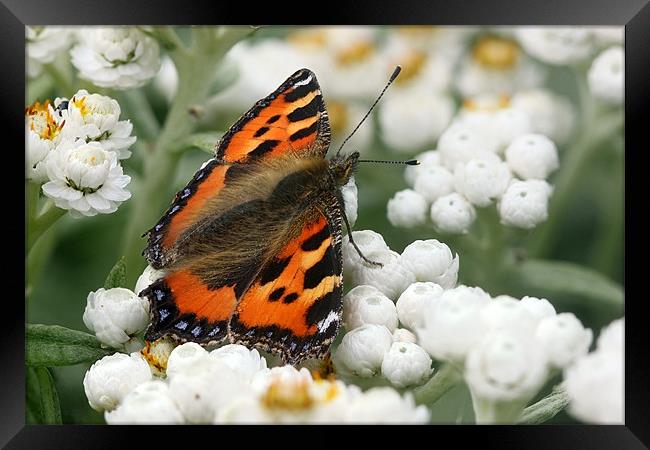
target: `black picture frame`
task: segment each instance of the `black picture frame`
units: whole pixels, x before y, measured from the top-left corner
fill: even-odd
[[[344,4],[295,2],[281,6],[277,3],[249,5],[210,1],[193,1],[188,4],[170,1],[96,0],[0,0],[0,52],[2,64],[2,107],[0,112],[4,138],[11,136],[15,143],[12,152],[24,145],[25,69],[24,25],[157,24],[259,23],[378,24],[502,25],[625,25],[625,118],[626,146],[633,150],[626,153],[626,244],[626,262],[643,256],[639,240],[643,234],[640,214],[632,210],[632,205],[643,205],[640,191],[632,186],[635,181],[644,179],[643,165],[635,162],[648,146],[643,134],[647,125],[643,112],[647,110],[650,90],[650,7],[647,0],[558,0],[532,1],[528,0],[394,1],[375,2],[365,1]],[[644,295],[634,295],[626,305],[625,425],[617,426],[574,425],[568,426],[501,426],[497,427],[437,426],[434,431],[425,426],[418,429],[439,444],[449,439],[454,443],[476,438],[481,439],[481,444],[501,448],[558,448],[621,449],[644,448],[650,444],[650,359],[645,345],[650,344]],[[171,434],[177,434],[187,446],[197,444],[206,437],[212,445],[224,444],[213,440],[216,433],[209,427],[166,427],[163,434],[138,427],[113,426],[25,426],[24,335],[25,312],[18,293],[24,288],[19,276],[8,275],[4,280],[13,288],[3,304],[4,321],[0,327],[1,343],[0,396],[3,411],[0,423],[0,444],[12,448],[121,448],[128,445],[128,435],[139,434],[152,446],[171,444]],[[644,265],[633,263],[625,266],[625,284],[641,285],[633,273]],[[20,170],[6,170],[17,178],[11,182],[13,196],[24,183]],[[16,259],[24,249],[13,236],[15,230],[9,230],[5,240],[16,245]],[[296,438],[292,429],[291,445],[310,445]],[[262,438],[270,442],[269,428],[263,428]],[[304,13],[301,19],[288,17],[299,12]],[[7,249],[4,261],[14,261]],[[339,432],[325,431],[323,444],[329,434]],[[2,203],[6,209],[16,202]],[[19,272],[19,264],[8,264]]]

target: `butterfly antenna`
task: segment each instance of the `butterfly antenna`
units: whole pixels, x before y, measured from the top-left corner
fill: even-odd
[[[397,77],[401,71],[401,67],[397,65],[388,82],[379,95],[366,114],[352,132],[348,136],[343,142],[336,153],[337,157],[345,144],[354,134],[359,128],[366,119],[382,97],[388,88]]]
[[[419,165],[420,163],[417,159],[413,159],[405,161],[383,160],[361,160],[361,159],[356,162],[363,163],[381,163],[390,164],[411,165]]]

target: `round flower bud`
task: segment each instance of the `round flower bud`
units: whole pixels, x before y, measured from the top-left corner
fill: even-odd
[[[496,298],[488,302],[481,312],[481,318],[487,329],[491,331],[500,329],[511,330],[517,329],[523,332],[530,332],[535,326],[537,322],[536,318],[517,300],[508,298]]]
[[[564,371],[564,385],[570,400],[568,410],[570,414],[585,422],[604,424],[624,424],[624,353],[595,351],[580,359]]]
[[[370,324],[366,324],[347,333],[335,351],[333,359],[336,366],[355,375],[362,377],[370,377],[379,372],[384,356],[390,348],[392,344],[392,336],[389,330],[385,326]]]
[[[389,248],[381,234],[370,230],[352,231],[352,238],[361,252],[365,255],[370,252],[379,251],[388,251]],[[347,274],[355,271],[361,262],[361,257],[350,241],[349,236],[345,235],[342,240],[343,271]]]
[[[447,95],[431,91],[411,90],[407,92],[402,92],[398,95],[390,95],[386,97],[379,111],[378,116],[382,139],[388,146],[397,151],[412,154],[414,150],[420,149],[435,142],[442,132],[448,125],[454,113],[454,103]]]
[[[495,113],[492,122],[494,128],[501,148],[505,147],[516,138],[522,135],[532,132],[532,126],[530,117],[525,111],[509,107],[511,108],[501,109]]]
[[[531,118],[531,132],[541,134],[547,136],[556,143],[565,143],[571,135],[575,122],[575,113],[571,104],[565,97],[561,97],[548,90],[542,89],[533,89],[531,90],[521,91],[514,95],[511,102],[513,108],[524,111]]]
[[[506,330],[501,330],[482,336],[476,346],[470,350],[467,356],[465,367],[465,379],[474,396],[494,401],[528,400],[534,396],[542,386],[546,380],[548,373],[545,352],[527,334],[514,332]]]
[[[610,351],[622,353],[624,348],[624,319],[619,319],[609,324],[608,326],[602,329],[597,341],[597,350],[603,352]]]
[[[401,257],[404,266],[416,276],[417,281],[426,281],[433,282],[439,285],[444,289],[448,289],[454,287],[457,281],[459,265],[459,259],[458,254],[454,257],[451,251],[447,245],[435,239],[417,240],[408,245],[402,253]]]
[[[143,272],[139,277],[136,283],[134,291],[137,295],[156,281],[164,276],[166,272],[162,270],[155,269],[150,265],[148,265]]]
[[[414,190],[423,196],[428,202],[432,202],[443,196],[451,193],[454,189],[454,179],[452,173],[443,166],[435,165],[431,165],[422,168],[417,174],[414,183]]]
[[[138,353],[133,353],[129,355],[121,353],[116,353],[104,357],[93,364],[85,374],[83,382],[84,390],[90,406],[97,411],[112,410],[123,400],[125,396],[137,386],[152,379],[152,373],[145,359]]]
[[[500,161],[477,159],[473,159],[464,164],[458,164],[454,173],[454,178],[456,191],[461,194],[473,204],[481,207],[488,206],[495,199],[501,196],[505,191],[511,179],[511,175],[507,164]]]
[[[527,53],[543,62],[550,64],[559,65],[575,64],[589,57],[594,49],[592,36],[590,30],[584,28],[568,27],[518,27],[515,32],[520,43]]]
[[[410,189],[407,189],[396,192],[388,202],[387,207],[387,216],[389,221],[393,226],[398,227],[409,228],[419,226],[424,224],[426,220],[426,214],[428,206],[425,198],[422,194]]]
[[[417,337],[410,331],[404,328],[397,328],[393,333],[393,342],[417,343]]]
[[[458,234],[465,234],[476,218],[476,213],[474,208],[468,200],[460,194],[455,192],[437,199],[431,206],[430,215],[433,222],[438,229],[443,232]]]
[[[381,423],[391,424],[406,423],[427,423],[429,419],[429,414],[428,410],[424,405],[416,406],[411,393],[406,393],[403,397],[393,389],[386,387],[376,387],[370,389],[355,397],[347,406],[344,411],[344,422],[349,423],[370,423],[374,424]]]
[[[541,299],[534,297],[525,296],[521,299],[519,303],[521,307],[525,308],[531,315],[535,317],[536,321],[540,320],[547,317],[551,317],[556,315],[555,309],[551,303],[546,299]]]
[[[105,413],[105,419],[108,424],[179,424],[184,423],[184,419],[179,409],[173,400],[169,397],[169,388],[165,382],[158,380],[154,380],[140,385],[127,395],[123,402],[118,408],[113,411]]]
[[[384,325],[392,332],[397,328],[398,322],[397,313],[395,305],[389,298],[379,291],[375,292],[370,292],[362,296],[357,288],[368,288],[371,286],[361,285],[351,291],[352,296],[346,295],[343,301],[343,320],[346,330],[352,330],[366,324],[371,324]],[[368,289],[363,290],[370,291]]]
[[[593,337],[591,330],[585,329],[573,313],[562,313],[555,316],[542,319],[535,330],[535,338],[545,349],[549,358],[550,363],[557,368],[563,368],[587,353]]]
[[[595,97],[609,104],[619,105],[623,103],[624,93],[624,54],[622,46],[616,46],[606,50],[596,57],[591,66],[588,73],[588,81],[590,90]]]
[[[168,377],[172,377],[177,373],[187,372],[191,373],[206,367],[210,364],[208,357],[208,352],[198,344],[192,342],[188,342],[176,347],[170,354],[167,361],[167,366],[166,373]]]
[[[381,370],[382,375],[393,385],[399,388],[421,384],[428,379],[433,371],[431,367],[432,360],[425,350],[416,344],[405,342],[394,342],[382,361]]]
[[[469,126],[458,123],[449,127],[441,136],[438,142],[438,151],[440,155],[441,162],[449,169],[453,171],[457,164],[461,164],[467,162],[472,159],[480,158],[487,154],[496,152],[498,147],[498,141],[492,136],[488,136]]]
[[[169,357],[176,346],[176,343],[170,338],[164,337],[151,342],[147,341],[144,348],[139,351],[149,364],[152,371],[156,376],[165,376]]]
[[[399,254],[390,250],[381,250],[365,253],[365,256],[371,261],[381,263],[381,267],[361,261],[355,271],[352,272],[351,280],[354,285],[360,285],[362,284],[374,286],[390,299],[397,299],[402,292],[412,283],[416,281],[413,273],[404,267],[401,258]]]
[[[416,329],[419,343],[430,355],[439,360],[462,362],[468,351],[472,348],[483,338],[485,326],[481,319],[481,310],[490,300],[490,296],[478,287],[468,287],[462,285],[446,291],[423,306],[422,325]]]
[[[227,344],[210,352],[210,357],[226,365],[236,374],[238,379],[243,380],[247,382],[251,380],[256,373],[267,368],[266,359],[260,356],[258,350],[254,349],[250,350],[245,346],[237,344]]]
[[[415,165],[410,165],[406,166],[404,173],[405,179],[407,183],[410,187],[413,187],[418,174],[423,170],[431,166],[436,166],[440,165],[440,160],[439,153],[434,150],[429,150],[431,151],[426,151],[415,156],[415,159],[421,164]]]
[[[435,298],[439,297],[443,293],[443,288],[438,284],[431,282],[417,282],[410,285],[400,296],[396,303],[396,307],[400,323],[409,329],[413,330],[422,325],[423,309],[428,302],[433,302]]]
[[[341,188],[341,195],[342,193],[345,209],[345,213],[351,228],[353,227],[357,219],[358,199],[358,190],[355,182],[354,177],[351,177],[346,185]]]
[[[88,294],[86,307],[83,316],[84,323],[89,330],[93,331],[98,339],[103,343],[113,347],[117,347],[130,340],[130,336],[142,331],[149,322],[149,302],[139,297],[129,290],[124,288],[114,288],[106,290],[102,288]]]
[[[538,134],[527,134],[518,137],[509,145],[505,152],[507,162],[513,172],[520,177],[524,179],[545,179],[554,171],[558,168],[559,164],[558,154],[555,144],[545,136]]]
[[[546,182],[542,180],[528,180],[526,181],[515,181],[511,183],[499,202],[498,209],[501,219],[501,224],[513,226],[525,229],[531,229],[547,219],[548,211],[548,201],[552,191],[552,187]]]

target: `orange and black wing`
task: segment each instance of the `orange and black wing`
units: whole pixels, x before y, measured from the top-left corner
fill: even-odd
[[[321,358],[327,353],[340,325],[342,303],[341,298],[342,286],[341,231],[340,214],[335,210],[328,214],[318,213],[303,225],[300,234],[289,241],[279,253],[269,260],[240,299],[229,323],[228,334],[231,342],[241,343],[248,346],[254,346],[280,354],[285,363],[294,364],[306,358]]]
[[[309,69],[301,69],[288,78],[276,91],[259,101],[228,130],[217,145],[215,158],[208,161],[185,187],[177,193],[171,205],[156,225],[147,232],[148,244],[143,253],[150,265],[158,269],[166,267],[175,257],[170,251],[181,234],[196,221],[198,215],[208,200],[217,196],[226,185],[238,176],[239,165],[253,163],[261,158],[272,158],[291,152],[305,157],[326,156],[330,141],[330,127],[320,88],[315,75]]]

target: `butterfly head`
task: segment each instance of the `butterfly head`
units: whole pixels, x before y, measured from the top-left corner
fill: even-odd
[[[360,154],[356,151],[348,155],[337,154],[329,161],[329,170],[338,187],[343,186],[348,183],[350,178],[357,169]]]

